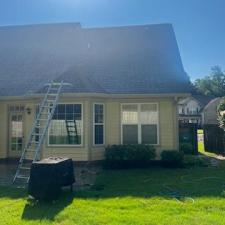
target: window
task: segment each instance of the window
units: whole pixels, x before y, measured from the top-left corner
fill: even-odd
[[[26,111],[25,110],[25,109],[24,105],[10,105],[9,108],[9,112],[18,113]]]
[[[82,105],[80,104],[58,104],[55,110],[55,112],[52,119],[49,130],[49,145],[81,145],[82,143],[83,130]]]
[[[158,144],[158,105],[155,103],[145,103],[141,104],[123,104],[122,107],[122,140],[123,144]]]
[[[182,114],[185,114],[185,110],[182,106]]]
[[[93,107],[93,141],[94,145],[100,145],[104,144],[104,105],[102,104],[94,104]]]

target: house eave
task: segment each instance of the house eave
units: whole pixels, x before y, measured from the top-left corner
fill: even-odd
[[[115,94],[97,93],[63,93],[62,92],[61,97],[67,98],[65,97],[72,98],[106,98],[110,99],[117,98],[141,98],[166,98],[183,98],[191,96],[191,94],[189,93],[169,93],[149,94]],[[40,94],[33,94],[17,96],[0,96],[0,101],[4,101],[19,100],[36,100],[42,98],[46,94],[42,93]]]

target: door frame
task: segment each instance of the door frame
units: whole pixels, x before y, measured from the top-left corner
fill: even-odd
[[[19,158],[21,155],[22,151],[24,147],[24,143],[25,137],[24,139],[25,131],[24,121],[25,113],[23,112],[10,112],[9,110],[8,129],[8,149],[7,154],[9,158]],[[20,150],[12,150],[11,147],[11,143],[12,127],[12,116],[14,116],[14,115],[18,116],[21,115],[22,117],[22,149]]]

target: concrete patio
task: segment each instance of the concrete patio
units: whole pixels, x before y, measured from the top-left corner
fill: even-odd
[[[91,164],[87,162],[75,162],[74,165],[74,172],[76,181],[74,184],[74,189],[77,190],[85,188],[90,186],[94,184],[96,177],[100,172],[101,170],[101,166],[97,164]],[[8,160],[1,160],[0,163],[0,185],[9,186],[7,185],[12,185],[12,181],[16,171],[18,164],[17,160],[12,160],[6,159]]]

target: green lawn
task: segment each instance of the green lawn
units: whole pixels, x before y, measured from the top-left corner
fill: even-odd
[[[198,167],[191,169],[171,169],[154,168],[143,170],[130,170],[104,171],[98,178],[95,185],[89,190],[77,192],[72,195],[68,192],[64,193],[61,199],[54,203],[42,203],[36,204],[27,200],[27,195],[22,190],[6,187],[0,187],[0,224],[4,225],[35,224],[86,225],[106,225],[110,224],[117,225],[136,225],[163,224],[170,225],[177,224],[182,225],[203,224],[214,225],[225,224],[225,168],[222,164],[221,168]]]

